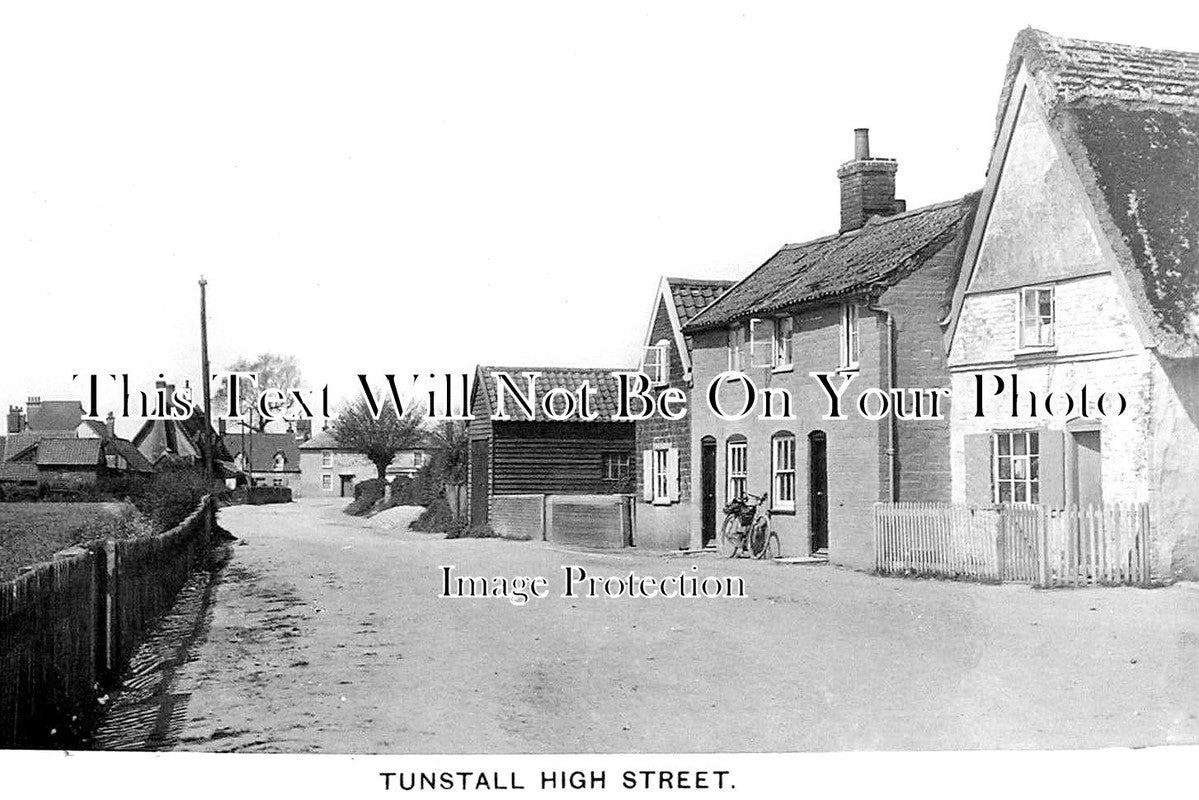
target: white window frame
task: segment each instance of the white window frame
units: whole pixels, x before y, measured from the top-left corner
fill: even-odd
[[[669,379],[669,342],[662,338],[656,344],[644,347],[642,370],[649,378],[652,386],[663,386],[667,384]]]
[[[332,465],[332,452],[327,450],[321,452],[321,468],[330,468]]]
[[[745,365],[746,328],[744,324],[739,323],[728,328],[728,370],[733,371],[742,371]]]
[[[857,369],[860,365],[860,318],[857,304],[846,303],[841,305],[840,336],[840,367],[844,370]]]
[[[321,476],[321,489],[324,491],[332,491],[333,486],[332,475],[328,473],[323,473]]]
[[[424,453],[420,451],[413,452],[413,463],[414,467],[419,468],[423,467],[424,463]]]
[[[1017,324],[1019,348],[1051,348],[1055,346],[1056,296],[1053,285],[1024,287],[1019,290],[1017,304]],[[1041,313],[1041,305],[1040,298],[1041,294],[1047,294],[1049,301],[1049,312],[1048,317]],[[1033,297],[1035,313],[1033,318],[1029,319],[1026,313],[1028,297]],[[1030,326],[1034,332],[1031,337],[1026,335],[1026,330]]]
[[[748,366],[755,368],[773,366],[773,361],[775,318],[751,318],[748,323]]]
[[[655,447],[652,453],[652,465],[653,469],[652,476],[652,503],[657,504],[670,504],[669,469],[669,447]]]
[[[1040,498],[1040,451],[1038,430],[1002,430],[992,432],[991,458],[992,498],[994,503],[1038,503]],[[1002,453],[1004,441],[1007,445],[1007,453]],[[1023,453],[1017,453],[1016,449],[1023,449]]]
[[[726,447],[726,502],[745,495],[748,490],[747,478],[748,474],[748,442],[744,439],[727,442]]]
[[[781,511],[794,511],[796,507],[795,501],[796,489],[796,437],[790,433],[781,433],[774,436],[771,443],[772,459],[772,508]]]
[[[774,331],[772,361],[774,371],[788,371],[793,369],[793,357],[792,336],[794,328],[794,317],[786,316],[776,318]]]

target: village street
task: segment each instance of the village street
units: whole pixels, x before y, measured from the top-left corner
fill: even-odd
[[[464,540],[378,528],[339,513],[344,501],[302,500],[288,505],[231,507],[220,511],[220,523],[240,538],[216,586],[207,628],[170,679],[169,694],[176,703],[169,746],[187,750],[318,752],[629,752],[1066,747],[1199,743],[1199,590],[1193,585],[1146,591],[1128,588],[1045,592],[1022,587],[878,578],[826,566],[798,566],[641,553],[589,554],[526,541]],[[701,574],[740,574],[745,580],[747,599],[561,599],[561,566],[578,563],[593,574],[676,574],[698,562]],[[441,564],[467,575],[546,575],[551,596],[519,608],[502,599],[439,599]]]

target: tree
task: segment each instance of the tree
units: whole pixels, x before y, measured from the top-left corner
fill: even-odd
[[[440,451],[435,458],[440,478],[446,483],[455,484],[463,484],[467,480],[468,440],[466,427],[461,421],[443,421],[431,438],[440,445]]]
[[[257,386],[259,391],[265,388],[275,388],[285,392],[290,389],[299,389],[303,382],[297,358],[291,355],[277,354],[267,351],[253,359],[239,358],[225,368],[227,372],[257,372]],[[260,416],[255,417],[254,403],[256,395],[253,384],[247,379],[239,379],[239,413],[249,414],[251,429],[263,433],[269,421]],[[227,411],[228,396],[227,387],[222,385],[212,399],[214,415],[219,417]]]
[[[380,480],[385,481],[387,467],[399,451],[418,447],[422,441],[424,414],[420,407],[414,404],[401,416],[397,415],[394,404],[388,399],[382,403],[378,417],[373,416],[366,398],[360,398],[341,409],[332,426],[332,431],[339,444],[362,454],[375,465]]]

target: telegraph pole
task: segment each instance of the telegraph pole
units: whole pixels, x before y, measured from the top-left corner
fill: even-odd
[[[205,417],[202,437],[204,444],[203,453],[205,478],[211,481],[213,476],[213,448],[211,419],[210,374],[208,351],[206,308],[206,280],[202,275],[199,280],[200,294],[201,365],[202,369],[202,393]]]

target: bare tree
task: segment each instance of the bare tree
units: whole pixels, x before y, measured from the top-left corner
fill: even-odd
[[[284,391],[301,388],[302,378],[298,361],[295,356],[274,353],[267,351],[252,359],[242,357],[227,366],[226,372],[250,372],[257,373],[258,390],[268,387]],[[239,379],[239,412],[249,416],[251,428],[259,432],[265,432],[268,421],[260,415],[255,417],[253,384],[247,379]],[[212,405],[217,415],[225,413],[228,400],[227,386],[221,386],[212,399]]]
[[[421,444],[423,433],[424,412],[415,404],[401,416],[396,413],[395,407],[390,400],[383,401],[377,417],[373,415],[365,397],[343,406],[332,425],[332,432],[340,444],[362,454],[376,466],[379,480],[385,480],[387,468],[399,451],[416,448]]]

